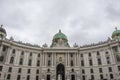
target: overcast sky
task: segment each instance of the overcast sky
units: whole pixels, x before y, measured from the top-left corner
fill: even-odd
[[[0,0],[0,24],[3,24],[7,32],[7,38],[8,38],[13,35],[14,40],[19,41],[28,42],[34,44],[38,44],[42,46],[45,42],[49,45],[51,44],[53,36],[61,29],[61,30],[67,37],[71,46],[75,43],[81,45],[99,42],[99,41],[103,41],[107,40],[108,37],[111,37],[112,32],[116,29],[113,28],[118,27],[119,30],[120,28],[120,0]]]

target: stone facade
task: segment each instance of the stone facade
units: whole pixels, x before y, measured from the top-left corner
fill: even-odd
[[[115,40],[109,40],[105,42],[101,42],[97,44],[94,44],[82,46],[80,47],[76,44],[72,47],[69,46],[67,38],[62,36],[62,38],[60,35],[62,34],[60,34],[59,37],[53,39],[53,42],[49,48],[47,45],[48,44],[45,44],[41,47],[40,47],[36,45],[26,44],[21,42],[17,42],[12,39],[1,38],[0,43],[0,80],[120,80],[120,43],[119,39]]]

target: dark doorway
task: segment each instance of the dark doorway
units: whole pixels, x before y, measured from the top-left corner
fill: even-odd
[[[47,80],[50,80],[50,75],[47,75]]]
[[[75,75],[71,75],[71,80],[75,80]]]
[[[59,63],[56,68],[56,72],[57,76],[56,74],[56,80],[60,79],[61,80],[65,80],[65,69],[64,65],[60,63],[60,65]]]

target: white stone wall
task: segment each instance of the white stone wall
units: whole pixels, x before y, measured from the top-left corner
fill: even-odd
[[[82,50],[78,48],[65,48],[61,49],[51,48],[44,48],[44,50],[40,49],[42,48],[36,49],[30,49],[27,47],[25,48],[19,47],[15,45],[9,45],[9,43],[5,43],[7,44],[2,44],[0,47],[0,56],[2,52],[2,46],[4,45],[8,46],[8,49],[5,63],[0,63],[0,66],[3,66],[2,72],[0,72],[1,74],[0,80],[4,80],[4,77],[7,78],[7,74],[11,74],[11,78],[12,80],[16,80],[17,79],[17,75],[21,75],[21,80],[26,80],[26,76],[28,75],[32,76],[31,77],[31,80],[36,80],[36,73],[36,69],[38,69],[40,70],[39,74],[39,80],[46,79],[46,75],[48,74],[51,75],[51,80],[56,78],[56,66],[60,63],[64,64],[65,68],[65,78],[67,75],[67,79],[70,79],[72,74],[74,74],[75,75],[77,80],[82,80],[82,76],[85,75],[87,79],[88,80],[91,78],[91,75],[94,75],[95,80],[101,79],[100,78],[100,74],[103,74],[104,78],[106,78],[110,79],[109,76],[110,78],[109,74],[112,73],[114,77],[114,79],[117,79],[119,75],[120,71],[118,72],[117,66],[120,65],[118,62],[117,64],[115,58],[115,54],[112,50],[112,45],[111,43],[111,47],[107,46],[99,47],[91,49],[87,49],[86,47],[85,51],[83,48]],[[8,63],[10,62],[10,58],[12,54],[12,50],[14,49],[16,50],[15,52],[14,63],[12,64]],[[97,51],[99,51],[102,64],[103,65],[98,65],[97,58]],[[21,52],[24,51],[23,64],[24,65],[19,65],[19,61],[21,56]],[[31,56],[32,61],[32,65],[30,66],[28,66],[28,60],[30,59],[29,54],[30,56],[30,52],[32,52],[32,58]],[[49,58],[48,57],[47,53],[51,53],[50,62],[51,60],[51,66],[49,67],[47,66]],[[109,55],[111,64],[107,64],[106,57],[106,50],[108,53],[108,57]],[[91,67],[89,64],[89,53],[91,53],[91,58],[93,62],[93,64]],[[83,54],[84,66],[81,66],[81,54]],[[74,64],[75,65],[71,67],[70,65],[70,61],[73,60]],[[11,68],[12,66],[12,72],[10,73],[7,72],[10,66]],[[37,62],[38,59],[40,60],[40,66],[36,66]],[[18,73],[18,68],[22,68],[22,73]],[[108,67],[112,67],[112,72],[110,72],[108,71]],[[103,72],[101,73],[99,73],[99,68],[102,68]],[[28,69],[31,69],[31,73],[29,74],[27,72]],[[85,74],[82,74],[82,69],[86,70],[85,71]],[[90,73],[90,69],[93,69],[94,73]],[[73,54],[73,56],[71,59],[70,54]],[[62,57],[62,61],[59,60],[60,57]],[[38,58],[38,55],[39,54],[40,54],[40,58]],[[71,72],[72,69],[74,69],[74,72]],[[46,71],[49,69],[50,69],[50,72]]]

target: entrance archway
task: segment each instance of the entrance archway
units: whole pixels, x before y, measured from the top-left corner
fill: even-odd
[[[56,80],[65,80],[65,69],[64,65],[60,63],[60,64],[57,65],[56,70]]]

